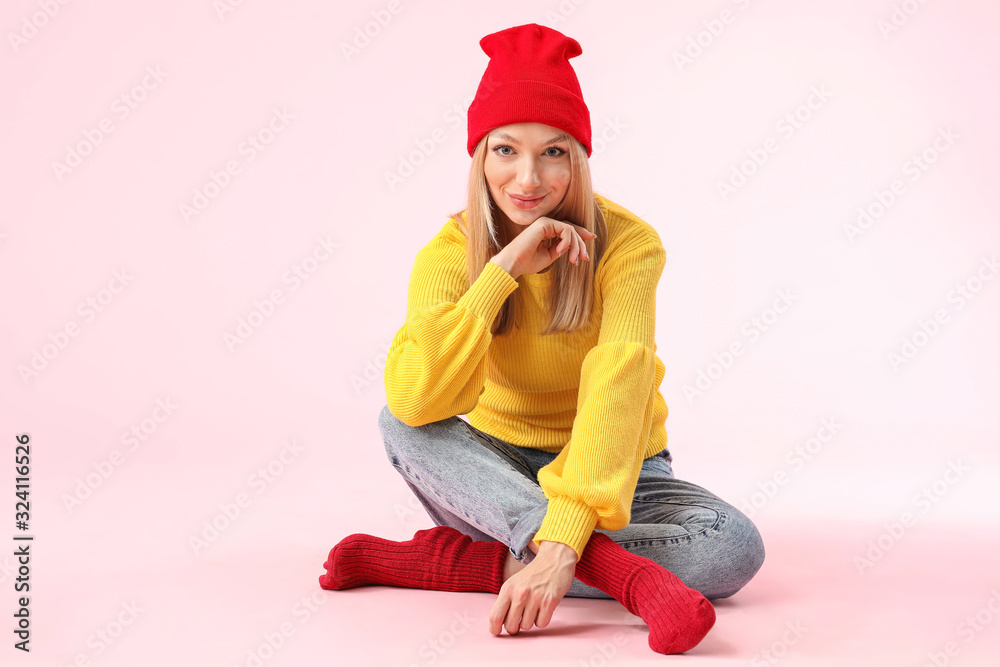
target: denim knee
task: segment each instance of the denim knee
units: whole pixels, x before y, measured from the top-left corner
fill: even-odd
[[[378,421],[379,427],[387,454],[391,460],[396,458],[396,450],[394,446],[400,440],[391,435],[393,430],[397,430],[401,427],[411,428],[399,419],[392,413],[386,404],[379,414]]]
[[[382,409],[378,417],[378,421],[380,429],[384,435],[388,424],[393,423],[401,423],[390,410],[387,404]]]
[[[724,552],[726,556],[718,565],[723,571],[719,580],[726,582],[723,588],[705,596],[711,599],[730,597],[740,590],[752,579],[762,566],[765,558],[765,551],[763,541],[758,529],[748,517],[737,510],[729,509],[725,529],[727,542]]]
[[[398,464],[400,460],[405,460],[412,454],[422,458],[427,458],[427,449],[426,445],[428,438],[440,438],[445,440],[459,432],[460,426],[465,423],[456,416],[417,427],[411,426],[394,415],[386,404],[379,414],[379,425],[387,455],[394,465]]]

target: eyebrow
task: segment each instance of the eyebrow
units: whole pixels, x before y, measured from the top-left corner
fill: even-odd
[[[497,132],[490,136],[493,138],[500,139],[508,141],[517,145],[521,144],[516,138],[505,132]],[[562,133],[547,140],[541,145],[550,145],[568,139],[568,134]]]

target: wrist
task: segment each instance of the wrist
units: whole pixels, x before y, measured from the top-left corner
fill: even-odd
[[[570,546],[564,543],[555,541],[543,540],[539,545],[537,555],[553,558],[557,560],[575,564],[578,560],[576,551]]]
[[[492,263],[496,264],[508,272],[515,279],[519,277],[520,273],[515,271],[512,260],[511,262],[499,254],[492,257],[489,261]]]

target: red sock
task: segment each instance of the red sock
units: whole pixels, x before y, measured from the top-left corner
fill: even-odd
[[[650,628],[648,644],[656,652],[670,654],[683,652],[697,645],[713,626],[716,618],[714,608],[701,593],[688,587],[675,575],[653,561],[629,552],[604,534],[594,532],[576,566],[575,576],[584,583],[607,593],[622,603],[629,612],[642,618]]]
[[[500,541],[473,541],[471,537],[449,526],[438,526],[431,529],[417,531],[411,540],[399,542],[359,533],[347,536],[330,551],[328,560],[323,564],[328,573],[319,577],[321,588],[328,590],[340,590],[370,584],[448,591],[473,591],[498,593],[503,583],[504,565],[509,548]]]

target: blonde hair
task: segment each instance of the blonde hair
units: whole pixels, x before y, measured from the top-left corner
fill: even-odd
[[[570,182],[563,200],[547,217],[579,226],[596,234],[596,239],[584,241],[591,261],[580,260],[574,265],[568,261],[568,252],[559,257],[549,266],[548,272],[554,272],[547,298],[551,311],[550,320],[542,334],[570,333],[589,325],[594,295],[595,272],[606,247],[608,236],[606,221],[593,193],[588,158],[585,147],[572,136],[569,140]],[[510,242],[507,230],[497,224],[500,213],[487,184],[484,166],[487,153],[488,134],[479,141],[474,151],[469,175],[467,208],[451,215],[462,228],[467,240],[467,259],[468,285],[473,284],[491,258]],[[520,320],[523,290],[517,289],[508,296],[491,326],[491,335],[498,336],[507,335]]]

